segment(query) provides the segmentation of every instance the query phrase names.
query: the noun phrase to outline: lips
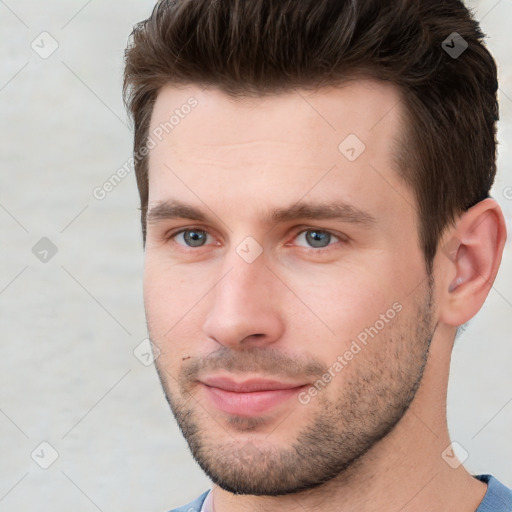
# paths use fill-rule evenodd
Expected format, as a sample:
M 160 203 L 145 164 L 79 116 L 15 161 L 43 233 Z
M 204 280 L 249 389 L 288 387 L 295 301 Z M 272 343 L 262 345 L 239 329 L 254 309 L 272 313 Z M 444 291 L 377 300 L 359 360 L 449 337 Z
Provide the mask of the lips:
M 266 379 L 250 379 L 242 382 L 238 382 L 225 377 L 204 378 L 201 383 L 209 402 L 216 408 L 231 415 L 248 416 L 256 416 L 282 405 L 298 394 L 308 384 L 283 382 Z
M 305 385 L 302 383 L 286 383 L 273 380 L 263 379 L 252 379 L 237 383 L 237 382 L 231 379 L 223 377 L 215 377 L 213 378 L 207 378 L 202 380 L 202 383 L 208 386 L 218 388 L 223 390 L 241 393 L 244 392 L 267 391 L 286 389 L 291 389 Z

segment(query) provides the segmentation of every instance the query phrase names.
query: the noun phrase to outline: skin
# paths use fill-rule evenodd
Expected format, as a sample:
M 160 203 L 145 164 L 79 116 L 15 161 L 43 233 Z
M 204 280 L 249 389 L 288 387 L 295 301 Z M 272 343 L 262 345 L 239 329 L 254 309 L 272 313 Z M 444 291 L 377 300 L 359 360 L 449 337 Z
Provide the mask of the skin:
M 456 328 L 471 319 L 481 307 L 497 274 L 506 237 L 503 215 L 496 201 L 487 198 L 457 218 L 441 239 L 430 284 L 418 238 L 418 219 L 413 192 L 400 179 L 394 167 L 393 141 L 403 127 L 400 95 L 392 85 L 360 78 L 337 88 L 292 92 L 267 98 L 234 100 L 214 89 L 166 86 L 159 93 L 150 124 L 153 131 L 192 96 L 199 104 L 151 150 L 149 164 L 149 212 L 162 201 L 177 200 L 204 211 L 205 220 L 156 217 L 147 226 L 144 297 L 149 334 L 160 351 L 156 364 L 168 401 L 196 459 L 214 482 L 213 499 L 215 511 L 416 511 L 475 511 L 488 486 L 474 479 L 462 465 L 452 468 L 441 455 L 450 444 L 446 415 L 446 396 L 451 354 Z M 258 377 L 312 384 L 350 348 L 352 341 L 398 302 L 400 310 L 306 405 L 293 398 L 257 417 L 233 416 L 214 407 L 198 379 L 216 375 L 230 376 L 238 381 Z M 342 200 L 375 217 L 369 224 L 333 219 L 306 218 L 270 223 L 265 222 L 267 212 L 295 204 L 299 200 L 314 203 Z M 355 161 L 349 161 L 337 147 L 350 134 L 355 134 L 367 147 Z M 236 247 L 263 252 L 250 264 Z M 320 237 L 326 247 L 311 246 L 314 229 L 331 232 Z M 174 235 L 188 227 L 205 245 L 190 247 L 191 233 Z M 247 236 L 258 242 L 244 246 Z

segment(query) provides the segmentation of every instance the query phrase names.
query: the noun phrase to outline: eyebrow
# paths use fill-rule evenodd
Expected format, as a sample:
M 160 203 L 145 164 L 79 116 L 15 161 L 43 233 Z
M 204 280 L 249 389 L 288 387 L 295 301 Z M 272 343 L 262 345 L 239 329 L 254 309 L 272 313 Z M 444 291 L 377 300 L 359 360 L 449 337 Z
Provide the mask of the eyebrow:
M 357 224 L 368 227 L 376 223 L 376 218 L 371 214 L 343 201 L 323 202 L 315 202 L 299 201 L 293 205 L 268 211 L 262 220 L 266 225 L 270 225 L 304 219 L 332 219 Z M 180 219 L 187 219 L 200 222 L 206 222 L 209 218 L 202 210 L 174 199 L 158 202 L 147 211 L 146 220 L 148 224 L 153 224 L 163 220 Z

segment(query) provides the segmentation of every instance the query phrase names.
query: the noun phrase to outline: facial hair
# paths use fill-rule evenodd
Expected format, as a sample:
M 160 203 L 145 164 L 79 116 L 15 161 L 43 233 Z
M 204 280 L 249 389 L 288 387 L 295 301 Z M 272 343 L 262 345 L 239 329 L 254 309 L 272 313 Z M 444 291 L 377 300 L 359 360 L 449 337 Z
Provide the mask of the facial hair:
M 238 353 L 224 346 L 206 359 L 191 359 L 181 369 L 177 380 L 170 379 L 158 359 L 156 367 L 169 405 L 196 461 L 215 484 L 232 493 L 265 496 L 289 495 L 316 488 L 342 474 L 394 429 L 413 401 L 422 379 L 435 327 L 432 324 L 433 281 L 429 275 L 427 292 L 423 292 L 408 319 L 387 327 L 368 343 L 379 345 L 366 347 L 343 369 L 344 375 L 333 379 L 345 379 L 337 397 L 331 398 L 322 390 L 307 406 L 297 403 L 297 407 L 312 407 L 314 414 L 309 422 L 303 425 L 287 446 L 281 446 L 243 441 L 219 426 L 199 403 L 193 393 L 197 378 L 203 371 L 222 370 L 244 373 L 252 372 L 290 380 L 297 376 L 322 376 L 328 368 L 317 360 L 304 361 L 290 357 L 271 349 L 254 347 Z M 266 423 L 266 418 L 230 416 L 227 421 L 230 427 L 242 432 L 256 431 Z M 212 425 L 221 432 L 221 438 L 212 436 Z

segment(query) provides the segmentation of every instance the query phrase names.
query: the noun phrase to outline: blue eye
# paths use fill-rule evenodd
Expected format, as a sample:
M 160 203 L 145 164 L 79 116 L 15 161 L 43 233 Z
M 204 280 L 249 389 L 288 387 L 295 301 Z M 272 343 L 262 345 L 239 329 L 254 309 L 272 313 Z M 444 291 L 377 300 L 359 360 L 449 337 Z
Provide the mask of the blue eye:
M 205 245 L 208 235 L 207 231 L 192 229 L 187 229 L 179 232 L 173 235 L 172 238 L 176 238 L 177 242 L 181 245 L 185 245 L 189 247 L 200 247 Z M 181 243 L 178 241 L 179 235 L 183 235 L 182 239 L 185 243 Z
M 324 230 L 311 228 L 300 232 L 294 238 L 298 241 L 297 245 L 303 247 L 321 252 L 321 250 L 335 244 L 337 242 L 342 241 L 339 237 L 328 231 Z M 169 240 L 174 240 L 179 245 L 190 248 L 200 248 L 208 244 L 211 235 L 206 231 L 202 229 L 189 228 L 176 232 L 168 237 Z
M 324 248 L 330 245 L 332 238 L 336 239 L 338 241 L 339 239 L 331 233 L 327 231 L 312 229 L 301 232 L 297 236 L 297 240 L 299 237 L 303 237 L 308 245 L 308 247 L 317 248 Z

